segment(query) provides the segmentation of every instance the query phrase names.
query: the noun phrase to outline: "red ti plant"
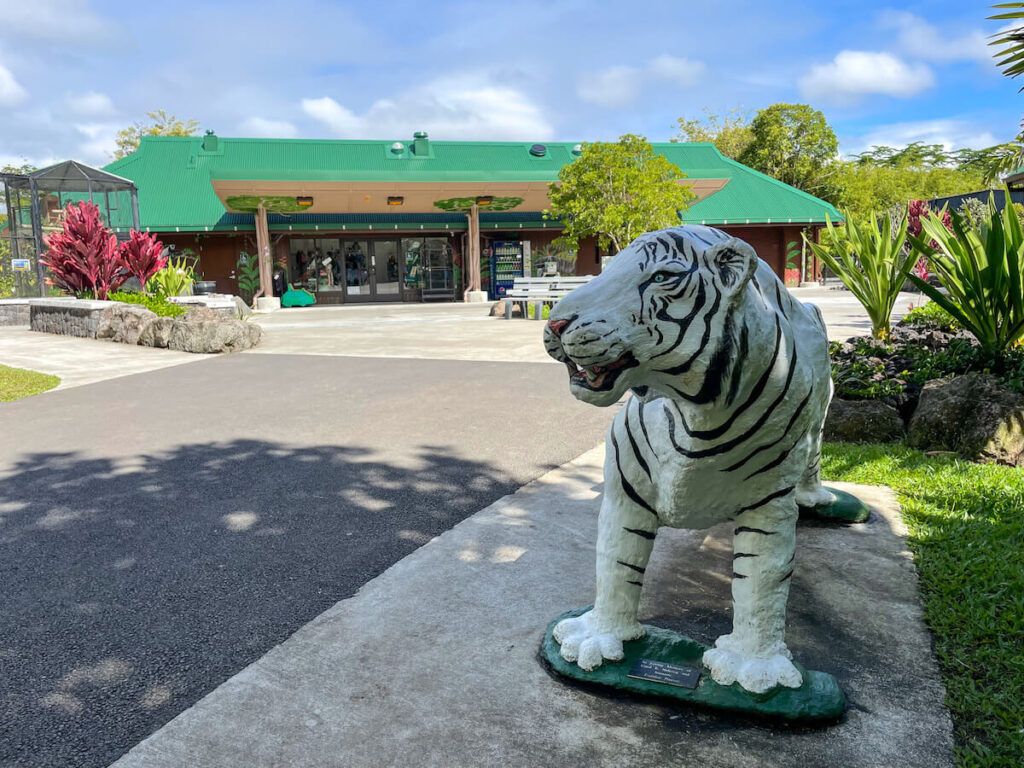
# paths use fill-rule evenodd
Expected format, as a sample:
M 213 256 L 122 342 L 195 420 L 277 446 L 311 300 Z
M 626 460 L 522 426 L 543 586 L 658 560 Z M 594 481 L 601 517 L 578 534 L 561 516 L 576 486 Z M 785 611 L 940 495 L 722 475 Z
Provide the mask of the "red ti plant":
M 64 231 L 46 237 L 47 252 L 40 262 L 50 271 L 53 284 L 70 293 L 77 295 L 91 293 L 96 299 L 106 299 L 108 293 L 120 287 L 131 274 L 123 267 L 119 256 L 116 238 L 103 224 L 98 206 L 90 202 L 68 204 L 65 213 Z
M 118 256 L 122 267 L 127 273 L 139 280 L 140 289 L 144 289 L 147 282 L 154 274 L 166 266 L 167 260 L 163 255 L 164 245 L 152 234 L 132 230 L 129 239 L 121 244 Z

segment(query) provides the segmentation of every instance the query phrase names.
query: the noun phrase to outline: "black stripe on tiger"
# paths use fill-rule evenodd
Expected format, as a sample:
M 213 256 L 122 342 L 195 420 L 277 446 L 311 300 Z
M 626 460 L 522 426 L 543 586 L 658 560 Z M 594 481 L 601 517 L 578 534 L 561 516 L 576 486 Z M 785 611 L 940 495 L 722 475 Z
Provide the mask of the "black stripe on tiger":
M 733 561 L 743 558 L 747 558 L 758 557 L 759 555 L 754 553 L 750 553 L 736 552 L 733 556 Z
M 735 514 L 737 516 L 743 513 L 757 509 L 777 499 L 785 497 L 795 490 L 795 486 L 788 486 L 772 493 L 756 502 L 740 508 Z
M 624 419 L 624 425 L 632 450 L 637 461 L 643 471 L 647 475 L 648 479 L 652 479 L 651 471 L 647 462 L 641 453 L 640 448 L 633 434 L 630 422 L 630 409 L 627 407 Z
M 634 585 L 641 587 L 643 586 L 643 582 L 639 581 L 631 580 L 627 580 L 627 582 L 626 583 Z
M 734 529 L 734 537 L 743 533 L 754 533 L 767 536 L 776 535 L 777 531 L 768 531 L 763 529 L 745 526 L 740 526 Z
M 649 448 L 655 454 L 644 417 L 644 412 L 645 402 L 641 399 L 638 404 L 638 414 L 642 433 Z
M 734 464 L 719 471 L 734 471 L 744 465 L 758 454 L 777 445 L 785 439 L 809 401 L 813 392 L 813 384 L 803 399 L 794 411 L 785 429 L 780 437 L 773 441 L 757 448 L 745 457 Z
M 722 436 L 732 427 L 737 419 L 753 405 L 761 395 L 766 387 L 777 362 L 782 342 L 782 330 L 780 321 L 777 314 L 775 318 L 776 330 L 774 349 L 771 360 L 743 403 L 733 411 L 725 421 L 716 428 L 704 430 L 691 430 L 684 419 L 682 419 L 683 428 L 689 436 L 703 440 L 712 440 Z M 735 364 L 738 366 L 742 365 L 742 358 L 738 358 Z
M 666 349 L 652 356 L 652 360 L 672 352 L 681 344 L 690 325 L 704 307 L 707 301 L 706 282 L 702 279 L 697 279 L 697 293 L 690 311 L 683 319 L 675 319 L 665 311 L 671 302 L 666 302 L 654 315 L 656 319 L 672 323 L 678 326 L 678 334 L 674 342 Z M 641 310 L 643 306 L 643 291 L 646 286 L 642 285 L 640 289 Z
M 784 386 L 778 396 L 764 411 L 760 417 L 747 431 L 728 441 L 705 449 L 691 450 L 680 445 L 676 439 L 675 432 L 675 421 L 671 414 L 668 414 L 668 431 L 669 437 L 676 451 L 687 458 L 702 458 L 725 453 L 742 444 L 758 433 L 787 394 L 796 369 L 797 357 L 797 349 L 794 343 L 793 351 L 790 361 L 790 366 Z
M 704 318 L 704 328 L 698 348 L 689 359 L 678 365 L 665 369 L 655 369 L 660 373 L 674 376 L 683 374 L 690 370 L 695 360 L 703 353 L 711 338 L 712 323 L 721 305 L 722 296 L 721 291 L 716 288 L 714 301 Z M 667 350 L 651 357 L 652 360 L 674 350 L 682 341 L 688 329 L 689 321 L 685 325 L 681 325 L 679 336 L 674 344 Z M 658 312 L 658 319 L 677 321 L 662 312 Z M 704 302 L 700 302 L 699 306 L 695 303 L 695 309 L 700 309 Z M 705 293 L 703 280 L 701 286 L 701 294 Z
M 780 578 L 779 583 L 782 583 L 792 577 L 794 571 L 792 569 L 786 574 Z
M 754 477 L 778 466 L 784 462 L 792 452 L 801 442 L 805 437 L 799 434 L 796 439 L 792 444 L 777 455 L 775 459 L 745 476 L 743 480 L 748 480 Z
M 623 530 L 648 540 L 654 540 L 656 536 L 655 532 L 648 531 L 641 529 L 637 529 L 633 528 L 623 527 Z
M 659 513 L 641 496 L 626 478 L 621 465 L 618 443 L 613 430 L 611 436 L 616 465 L 618 470 L 620 481 L 624 492 L 632 501 L 652 514 L 657 518 Z
M 645 568 L 620 560 L 615 561 L 621 565 L 641 574 L 644 574 L 646 570 Z

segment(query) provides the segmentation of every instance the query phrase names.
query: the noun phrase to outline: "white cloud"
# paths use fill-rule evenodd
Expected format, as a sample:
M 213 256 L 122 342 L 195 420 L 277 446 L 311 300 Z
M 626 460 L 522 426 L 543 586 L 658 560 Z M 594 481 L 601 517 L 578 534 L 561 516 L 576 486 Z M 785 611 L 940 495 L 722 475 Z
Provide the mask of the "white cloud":
M 75 129 L 85 140 L 79 143 L 77 147 L 78 156 L 74 159 L 96 164 L 109 162 L 116 148 L 116 137 L 119 130 L 124 127 L 116 123 L 97 122 L 99 123 L 89 123 L 75 124 Z
M 648 72 L 654 77 L 662 79 L 681 87 L 691 87 L 697 84 L 705 69 L 703 62 L 663 54 L 652 60 L 648 66 Z
M 90 8 L 88 0 L 31 0 L 31 2 L 5 2 L 0 21 L 0 36 L 56 41 L 70 41 L 82 46 L 89 46 L 109 39 L 112 31 L 108 24 L 97 16 Z
M 105 94 L 94 91 L 89 91 L 81 94 L 70 94 L 66 99 L 68 107 L 74 112 L 80 115 L 90 117 L 103 117 L 114 113 L 115 109 L 111 99 Z
M 550 139 L 555 131 L 535 104 L 522 92 L 509 86 L 496 84 L 482 76 L 454 76 L 436 79 L 416 88 L 401 93 L 392 99 L 382 99 L 375 102 L 362 114 L 356 113 L 329 96 L 302 99 L 301 105 L 306 114 L 328 127 L 334 135 L 344 138 L 398 137 L 409 136 L 416 130 L 427 130 L 434 138 L 449 139 L 539 140 Z
M 944 61 L 979 60 L 987 63 L 991 61 L 992 52 L 987 43 L 985 35 L 981 30 L 970 30 L 959 36 L 944 36 L 937 27 L 912 13 L 891 11 L 884 14 L 882 18 L 882 26 L 898 31 L 898 47 L 911 56 L 928 61 Z
M 239 126 L 246 137 L 267 138 L 294 138 L 298 133 L 296 126 L 288 121 L 268 119 L 256 116 L 247 119 Z
M 864 135 L 842 140 L 842 154 L 847 155 L 860 153 L 874 146 L 889 146 L 901 148 L 911 143 L 919 141 L 928 144 L 940 144 L 947 150 L 963 148 L 985 148 L 999 142 L 987 128 L 957 118 L 945 118 L 932 120 L 896 123 L 878 126 Z
M 623 107 L 633 102 L 638 96 L 643 84 L 643 73 L 639 68 L 623 66 L 614 66 L 585 76 L 581 79 L 577 93 L 582 100 L 605 107 L 612 108 Z
M 649 82 L 653 80 L 666 81 L 678 87 L 689 88 L 697 83 L 704 71 L 704 63 L 662 53 L 642 67 L 615 66 L 584 75 L 579 82 L 576 94 L 584 101 L 608 108 L 621 108 L 635 101 Z
M 910 64 L 889 53 L 879 52 L 843 50 L 830 63 L 814 65 L 800 80 L 799 84 L 802 94 L 809 99 L 839 103 L 852 103 L 867 95 L 878 95 L 906 98 L 917 94 L 931 87 L 934 83 L 932 72 L 925 64 L 917 63 Z
M 18 83 L 11 71 L 2 65 L 0 65 L 0 105 L 7 106 L 13 106 L 23 101 L 27 97 L 27 93 L 23 87 Z

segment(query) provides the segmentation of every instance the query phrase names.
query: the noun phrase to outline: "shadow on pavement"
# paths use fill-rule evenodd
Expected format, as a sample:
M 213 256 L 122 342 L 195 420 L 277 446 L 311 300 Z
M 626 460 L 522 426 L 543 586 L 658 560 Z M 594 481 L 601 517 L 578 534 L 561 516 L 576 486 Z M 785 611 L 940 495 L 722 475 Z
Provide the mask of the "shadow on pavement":
M 0 480 L 0 579 L 4 629 L 0 642 L 0 763 L 5 766 L 104 766 L 337 601 L 352 595 L 361 585 L 431 538 L 519 485 L 490 464 L 455 456 L 450 450 L 422 445 L 415 459 L 400 465 L 381 461 L 373 451 L 351 447 L 296 448 L 271 442 L 240 440 L 224 444 L 199 444 L 125 461 L 53 453 L 28 455 Z

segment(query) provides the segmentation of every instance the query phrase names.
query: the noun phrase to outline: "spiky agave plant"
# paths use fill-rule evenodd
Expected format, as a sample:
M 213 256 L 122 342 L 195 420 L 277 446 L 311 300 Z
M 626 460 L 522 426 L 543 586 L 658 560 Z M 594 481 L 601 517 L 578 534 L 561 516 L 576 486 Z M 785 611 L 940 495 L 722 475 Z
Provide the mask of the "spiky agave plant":
M 824 242 L 817 243 L 806 240 L 808 245 L 819 259 L 838 277 L 864 307 L 871 321 L 873 337 L 884 341 L 889 338 L 890 319 L 895 303 L 918 257 L 904 248 L 907 234 L 907 218 L 905 214 L 900 218 L 894 232 L 890 217 L 870 214 L 860 220 L 850 212 L 844 212 L 845 227 L 837 228 L 826 218 L 827 234 Z
M 960 325 L 974 336 L 986 352 L 997 355 L 1024 337 L 1024 231 L 1012 205 L 1006 205 L 1001 212 L 996 205 L 994 195 L 990 195 L 987 215 L 974 227 L 956 211 L 952 213 L 952 232 L 936 217 L 922 219 L 922 235 L 910 237 L 913 252 L 928 255 L 931 267 L 944 291 L 913 275 L 909 278 L 930 298 L 949 313 Z M 1007 189 L 1006 200 L 1011 200 Z

